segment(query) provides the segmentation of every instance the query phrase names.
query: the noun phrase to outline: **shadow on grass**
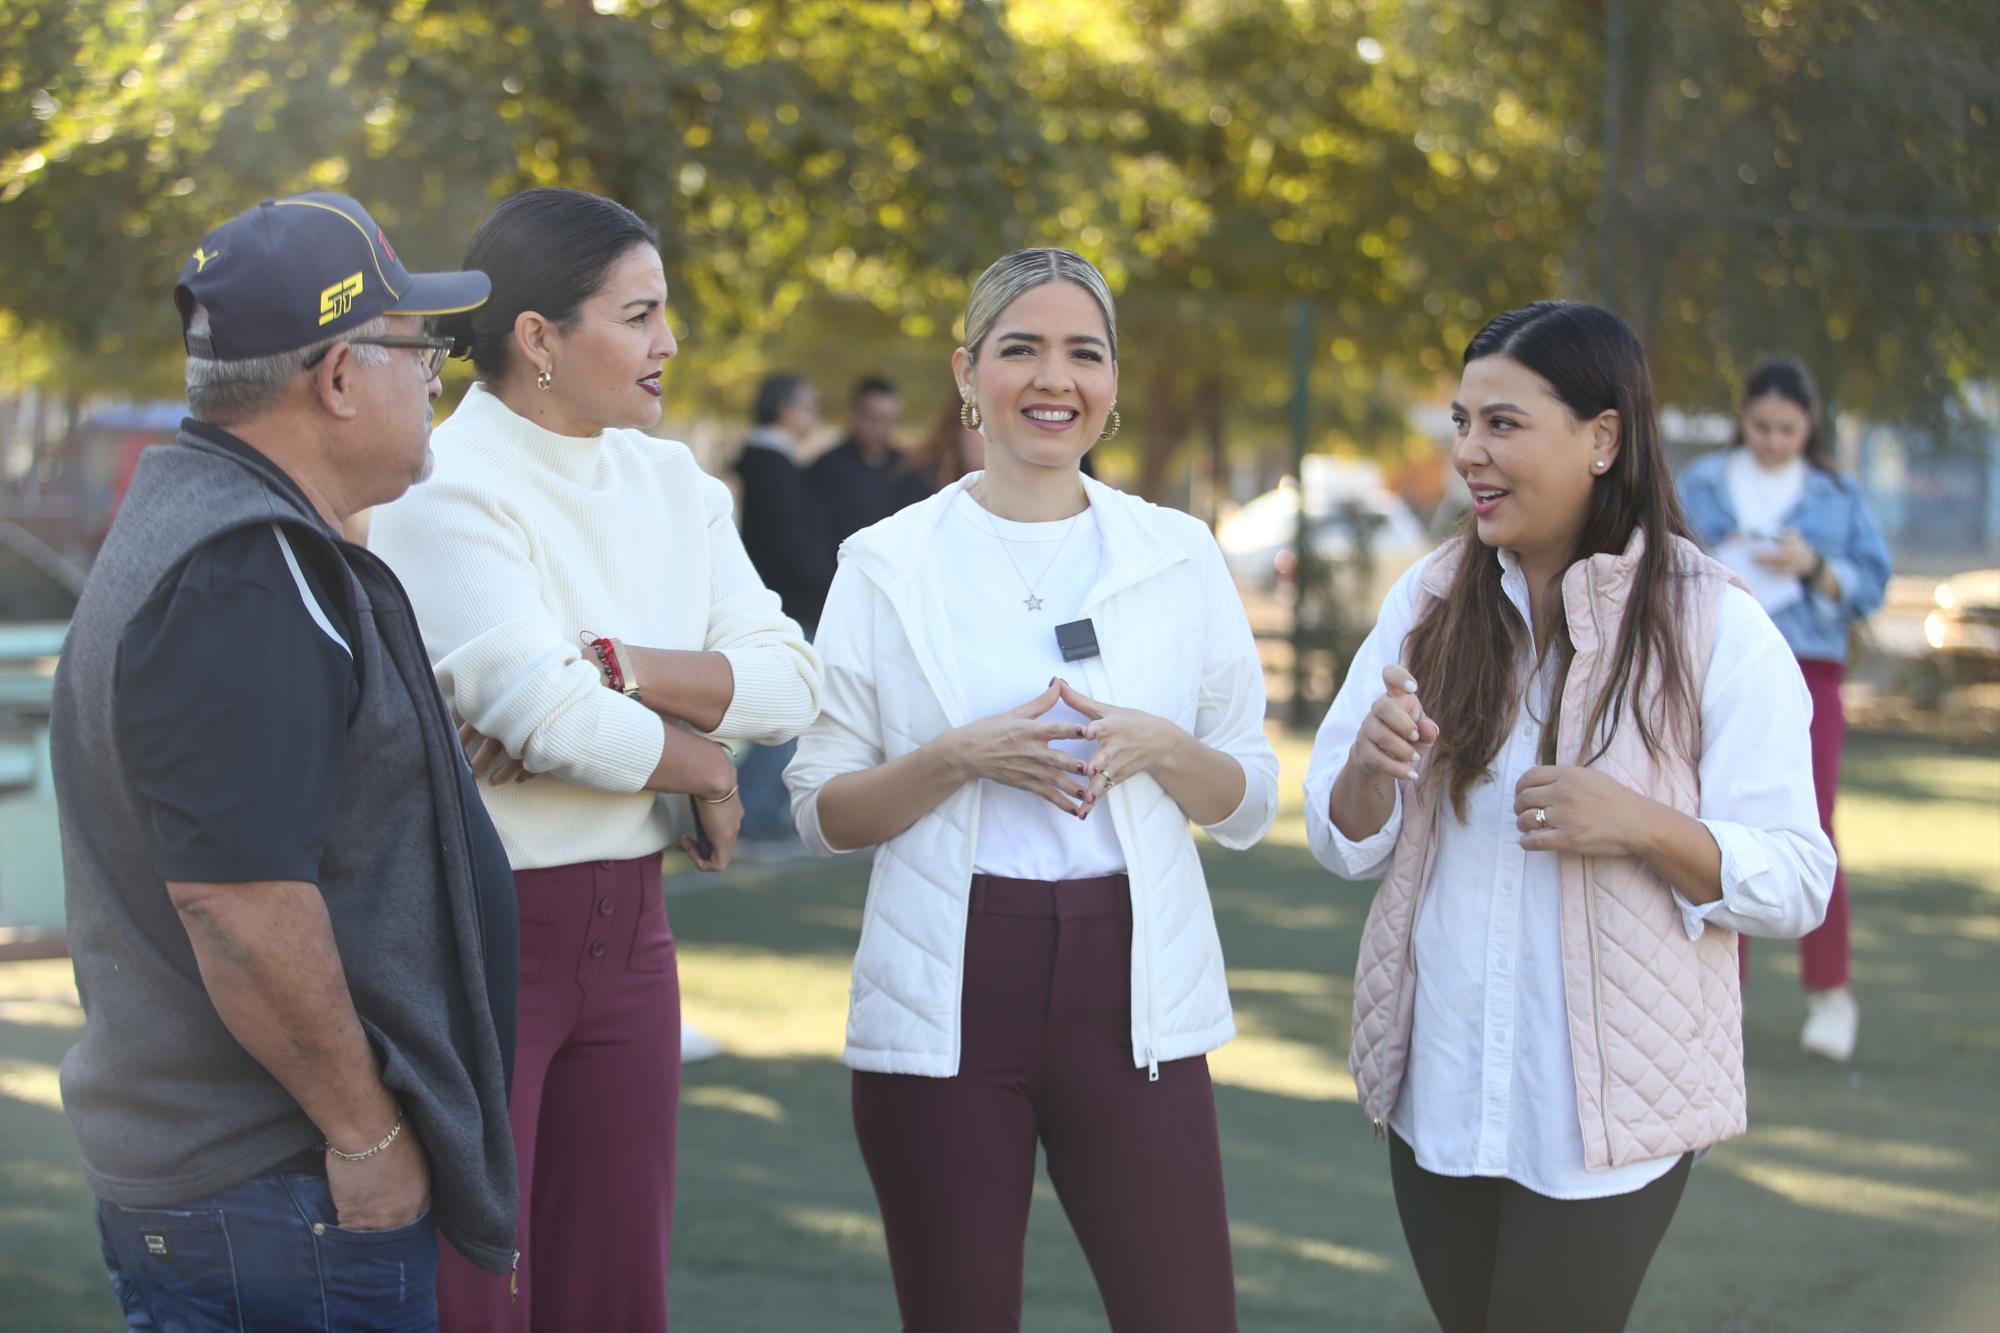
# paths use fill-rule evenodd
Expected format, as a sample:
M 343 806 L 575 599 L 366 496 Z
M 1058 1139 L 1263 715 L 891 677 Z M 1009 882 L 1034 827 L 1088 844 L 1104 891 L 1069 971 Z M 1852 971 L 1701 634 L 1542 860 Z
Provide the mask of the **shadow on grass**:
M 689 1069 L 684 1092 L 672 1303 L 676 1321 L 696 1330 L 878 1330 L 896 1326 L 894 1299 L 874 1198 L 850 1130 L 847 1072 L 831 1060 L 743 1060 L 724 1058 Z M 1308 1138 L 1329 1139 L 1337 1109 L 1237 1088 L 1218 1089 L 1239 1287 L 1245 1329 L 1422 1329 L 1422 1307 L 1405 1260 L 1376 1146 L 1364 1132 L 1337 1153 L 1307 1147 Z M 1041 1178 L 1031 1213 L 1023 1328 L 1078 1333 L 1106 1326 L 1093 1281 L 1046 1179 Z M 1327 1322 L 1331 1309 L 1348 1316 Z
M 1919 805 L 1937 801 L 1966 802 L 1982 806 L 1990 817 L 2000 822 L 2000 759 L 1990 747 L 1977 744 L 1900 738 L 1860 732 L 1850 734 L 1843 758 L 1841 789 L 1843 796 L 1879 796 Z
M 1796 1048 L 1802 1010 L 1795 947 L 1759 941 L 1745 1016 L 1751 1080 L 1752 1133 L 1703 1159 L 1631 1324 L 1638 1333 L 1868 1333 L 1883 1330 L 1989 1331 L 2000 1302 L 2000 985 L 2000 847 L 1965 846 L 1991 816 L 2000 764 L 1945 747 L 1864 739 L 1850 751 L 1849 786 L 1881 809 L 1852 845 L 1856 985 L 1863 1011 L 1860 1057 L 1849 1068 L 1808 1061 Z M 672 1303 L 677 1326 L 695 1333 L 870 1333 L 895 1326 L 894 1301 L 872 1194 L 852 1139 L 847 1073 L 838 1063 L 848 964 L 858 929 L 868 865 L 850 858 L 698 881 L 676 879 L 670 901 L 691 1017 L 737 1053 L 685 1071 Z M 1352 970 L 1369 888 L 1332 880 L 1298 847 L 1273 845 L 1245 855 L 1205 849 L 1242 1035 L 1214 1059 L 1244 1330 L 1397 1333 L 1431 1326 L 1400 1238 L 1382 1147 L 1352 1102 L 1344 1069 Z M 74 1036 L 73 1026 L 0 1021 L 0 1289 L 8 1294 L 4 1325 L 60 1333 L 114 1323 L 71 1139 L 40 1078 Z M 1084 1333 L 1105 1327 L 1088 1269 L 1045 1182 L 1032 1213 L 1023 1327 L 1041 1333 Z M 16 993 L 0 967 L 0 1002 Z
M 85 1187 L 73 1133 L 56 1103 L 56 1068 L 78 1032 L 74 1025 L 0 1021 L 0 1325 L 43 1333 L 68 1333 L 117 1327 L 121 1322 L 99 1255 L 93 1202 Z

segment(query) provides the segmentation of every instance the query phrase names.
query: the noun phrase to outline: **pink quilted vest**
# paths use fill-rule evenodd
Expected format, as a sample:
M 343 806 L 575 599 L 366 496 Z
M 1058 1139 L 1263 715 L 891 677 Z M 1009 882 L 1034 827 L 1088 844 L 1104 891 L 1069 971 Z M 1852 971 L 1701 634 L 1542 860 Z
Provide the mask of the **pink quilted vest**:
M 1744 1132 L 1747 1123 L 1736 934 L 1712 926 L 1690 941 L 1668 884 L 1637 858 L 1595 858 L 1564 854 L 1559 861 L 1564 985 L 1586 1167 L 1599 1170 L 1697 1149 Z M 1396 1104 L 1405 1069 L 1414 1015 L 1414 932 L 1448 806 L 1406 781 L 1401 784 L 1404 819 L 1389 867 L 1365 923 L 1357 968 L 1350 1063 L 1362 1108 L 1379 1128 Z M 1643 548 L 1644 533 L 1635 533 L 1625 552 L 1582 560 L 1564 575 L 1562 590 L 1574 655 L 1563 693 L 1557 762 L 1579 764 L 1590 710 L 1613 670 L 1626 596 Z M 1607 752 L 1592 765 L 1645 795 L 1690 815 L 1699 814 L 1698 748 L 1652 760 L 1628 712 L 1622 715 Z M 1674 538 L 1672 568 L 1683 584 L 1684 629 L 1697 700 L 1712 650 L 1722 589 L 1737 577 L 1682 538 Z M 1459 563 L 1455 543 L 1432 561 L 1420 583 L 1418 612 L 1448 592 Z M 1649 707 L 1659 682 L 1642 681 Z

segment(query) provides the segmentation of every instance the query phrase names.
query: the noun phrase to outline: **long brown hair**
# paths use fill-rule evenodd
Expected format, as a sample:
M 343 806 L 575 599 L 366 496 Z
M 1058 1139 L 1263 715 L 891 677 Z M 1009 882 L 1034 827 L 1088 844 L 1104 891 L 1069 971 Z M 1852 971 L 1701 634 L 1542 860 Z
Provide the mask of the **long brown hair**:
M 919 444 L 907 454 L 906 467 L 921 476 L 932 491 L 941 490 L 973 469 L 966 466 L 961 436 L 965 431 L 960 414 L 963 405 L 955 386 L 942 397 L 929 427 Z
M 1642 347 L 1631 329 L 1615 314 L 1581 302 L 1540 301 L 1503 314 L 1486 325 L 1465 348 L 1463 363 L 1503 354 L 1540 376 L 1574 417 L 1584 421 L 1615 410 L 1620 420 L 1621 446 L 1609 470 L 1594 479 L 1590 507 L 1570 562 L 1625 550 L 1636 529 L 1646 538 L 1619 632 L 1614 673 L 1592 707 L 1586 730 L 1587 764 L 1603 754 L 1621 713 L 1628 709 L 1650 754 L 1659 757 L 1669 727 L 1691 725 L 1696 713 L 1686 649 L 1678 634 L 1680 589 L 1672 573 L 1672 537 L 1689 535 L 1659 438 L 1652 387 Z M 1424 782 L 1446 793 L 1462 822 L 1471 790 L 1486 778 L 1521 705 L 1518 670 L 1530 643 L 1528 629 L 1502 590 L 1499 564 L 1468 523 L 1450 592 L 1427 608 L 1408 638 L 1407 666 L 1416 679 L 1441 686 L 1424 697 L 1424 707 L 1440 730 Z M 1539 762 L 1554 763 L 1563 689 L 1573 653 L 1561 599 L 1557 597 L 1540 649 L 1556 659 L 1550 716 L 1543 720 Z M 1639 706 L 1649 677 L 1659 680 L 1659 707 L 1649 714 Z

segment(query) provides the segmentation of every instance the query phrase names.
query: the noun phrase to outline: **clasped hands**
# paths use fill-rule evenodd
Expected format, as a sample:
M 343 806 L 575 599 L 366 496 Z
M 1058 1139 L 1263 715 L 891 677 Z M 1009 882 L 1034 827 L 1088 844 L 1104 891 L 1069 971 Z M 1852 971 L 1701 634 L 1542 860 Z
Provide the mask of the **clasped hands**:
M 1066 813 L 1084 820 L 1112 786 L 1149 771 L 1190 738 L 1183 729 L 1153 714 L 1103 703 L 1079 692 L 1058 676 L 1042 694 L 1011 710 L 967 724 L 943 737 L 955 770 L 962 780 L 987 779 L 1036 795 Z M 1092 741 L 1097 747 L 1086 759 L 1055 747 L 1055 741 Z M 1084 723 L 1045 720 L 1060 703 L 1084 717 Z

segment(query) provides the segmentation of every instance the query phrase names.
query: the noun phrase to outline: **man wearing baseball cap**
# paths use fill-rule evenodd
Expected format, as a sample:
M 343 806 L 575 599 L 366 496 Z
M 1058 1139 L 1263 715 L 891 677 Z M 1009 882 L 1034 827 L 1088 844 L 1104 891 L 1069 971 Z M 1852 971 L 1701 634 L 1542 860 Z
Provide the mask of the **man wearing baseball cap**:
M 147 451 L 90 576 L 57 671 L 51 745 L 63 836 L 69 939 L 87 1024 L 62 1066 L 63 1100 L 79 1140 L 115 1290 L 133 1327 L 433 1329 L 439 1230 L 469 1259 L 500 1272 L 514 1264 L 515 1160 L 506 1113 L 518 956 L 513 879 L 438 693 L 406 596 L 388 567 L 339 535 L 349 516 L 397 497 L 428 471 L 428 420 L 448 342 L 428 334 L 425 317 L 479 306 L 490 288 L 483 273 L 410 273 L 368 212 L 343 195 L 310 194 L 265 201 L 206 235 L 182 267 L 177 288 L 190 410 L 176 444 Z

